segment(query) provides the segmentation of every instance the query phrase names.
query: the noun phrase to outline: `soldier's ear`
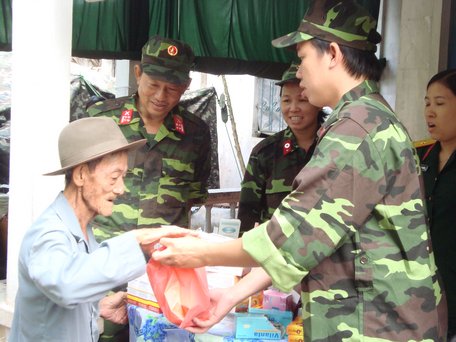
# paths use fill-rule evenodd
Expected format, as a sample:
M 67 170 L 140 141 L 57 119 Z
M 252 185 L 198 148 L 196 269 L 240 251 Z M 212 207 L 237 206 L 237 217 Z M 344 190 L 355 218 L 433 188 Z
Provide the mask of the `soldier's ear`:
M 334 67 L 339 64 L 343 62 L 343 56 L 342 52 L 338 43 L 332 42 L 331 42 L 328 49 L 326 53 L 327 53 L 330 60 L 329 63 L 330 63 L 329 67 Z
M 137 63 L 134 67 L 134 72 L 137 83 L 138 85 L 142 74 L 142 69 L 140 65 L 138 64 Z

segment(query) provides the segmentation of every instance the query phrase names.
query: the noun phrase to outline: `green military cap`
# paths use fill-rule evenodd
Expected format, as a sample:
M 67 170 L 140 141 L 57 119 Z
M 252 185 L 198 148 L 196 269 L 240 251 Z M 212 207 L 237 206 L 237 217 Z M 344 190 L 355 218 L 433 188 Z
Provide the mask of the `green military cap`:
M 274 83 L 277 85 L 282 86 L 286 83 L 299 83 L 299 79 L 296 76 L 299 67 L 299 63 L 293 62 L 292 62 L 289 68 L 284 72 L 282 76 L 281 81 Z
M 295 45 L 295 44 L 315 38 L 330 42 L 336 42 L 339 44 L 361 50 L 372 51 L 376 52 L 376 46 L 381 40 L 381 36 L 376 30 L 377 23 L 367 10 L 352 0 L 313 0 L 300 25 L 297 30 L 272 41 L 273 46 L 280 48 Z
M 154 78 L 164 81 L 176 84 L 186 84 L 190 79 L 189 74 L 194 62 L 194 54 L 192 48 L 187 44 L 181 41 L 157 36 L 150 37 L 147 43 L 143 46 L 142 51 L 141 65 L 144 72 Z

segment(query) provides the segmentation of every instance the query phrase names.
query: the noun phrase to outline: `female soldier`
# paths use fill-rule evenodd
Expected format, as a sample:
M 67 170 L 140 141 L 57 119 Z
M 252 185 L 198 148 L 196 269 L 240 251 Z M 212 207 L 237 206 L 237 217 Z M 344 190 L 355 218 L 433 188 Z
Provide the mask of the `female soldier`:
M 296 75 L 298 64 L 292 63 L 290 67 L 285 71 L 280 82 L 275 83 L 281 87 L 280 94 L 280 101 L 281 111 L 288 128 L 264 139 L 253 148 L 241 186 L 241 192 L 238 217 L 241 221 L 241 233 L 254 227 L 256 223 L 262 223 L 270 219 L 274 211 L 279 205 L 283 198 L 291 192 L 294 178 L 309 160 L 315 147 L 317 131 L 324 119 L 325 114 L 318 107 L 311 105 L 306 97 L 302 95 Z

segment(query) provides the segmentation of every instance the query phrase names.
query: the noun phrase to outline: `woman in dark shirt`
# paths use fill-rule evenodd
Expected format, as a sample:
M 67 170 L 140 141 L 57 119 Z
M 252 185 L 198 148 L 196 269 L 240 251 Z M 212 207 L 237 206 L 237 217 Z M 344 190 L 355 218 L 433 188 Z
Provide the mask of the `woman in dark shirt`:
M 436 142 L 429 146 L 417 149 L 420 156 L 424 180 L 427 206 L 431 235 L 436 262 L 442 276 L 447 295 L 448 307 L 448 341 L 456 341 L 456 250 L 455 246 L 456 240 L 456 69 L 441 72 L 432 77 L 427 86 L 427 92 L 425 98 L 425 118 L 429 134 Z

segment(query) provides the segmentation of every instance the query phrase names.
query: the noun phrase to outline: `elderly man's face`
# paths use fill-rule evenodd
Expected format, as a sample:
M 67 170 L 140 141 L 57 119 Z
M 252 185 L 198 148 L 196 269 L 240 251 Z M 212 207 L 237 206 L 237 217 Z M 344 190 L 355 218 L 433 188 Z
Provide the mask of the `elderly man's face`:
M 83 204 L 89 212 L 94 217 L 98 215 L 108 216 L 112 214 L 113 201 L 124 192 L 124 179 L 128 166 L 128 156 L 126 152 L 117 153 L 105 156 L 96 166 L 93 170 L 86 169 L 86 178 L 82 187 L 82 191 L 81 195 Z

